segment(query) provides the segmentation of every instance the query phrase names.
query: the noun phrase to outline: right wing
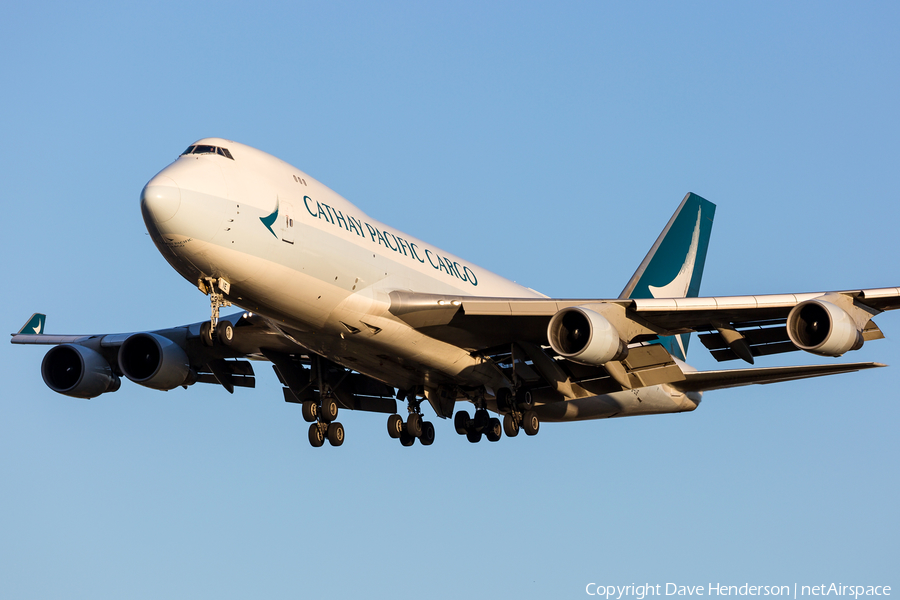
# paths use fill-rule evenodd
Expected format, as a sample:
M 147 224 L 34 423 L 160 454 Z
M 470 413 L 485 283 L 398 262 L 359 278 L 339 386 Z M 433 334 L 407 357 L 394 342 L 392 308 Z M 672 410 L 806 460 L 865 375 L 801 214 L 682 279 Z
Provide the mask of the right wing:
M 753 357 L 792 351 L 801 349 L 790 340 L 786 325 L 792 310 L 800 304 L 826 302 L 831 306 L 837 306 L 856 320 L 863 341 L 882 338 L 883 334 L 871 318 L 883 311 L 900 308 L 900 287 L 814 293 L 718 297 L 626 299 L 570 299 L 473 297 L 392 292 L 390 312 L 416 329 L 432 337 L 475 351 L 482 351 L 516 342 L 526 342 L 549 346 L 548 327 L 552 318 L 563 310 L 586 308 L 600 313 L 612 323 L 625 343 L 650 341 L 659 337 L 695 332 L 717 360 L 724 361 L 742 358 L 751 363 Z

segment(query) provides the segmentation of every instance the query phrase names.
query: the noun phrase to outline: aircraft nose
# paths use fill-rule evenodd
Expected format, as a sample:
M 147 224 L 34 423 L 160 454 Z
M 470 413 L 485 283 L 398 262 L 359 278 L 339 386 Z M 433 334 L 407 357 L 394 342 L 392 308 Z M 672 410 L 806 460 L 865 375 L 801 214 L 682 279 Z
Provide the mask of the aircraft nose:
M 143 189 L 141 197 L 141 208 L 157 224 L 167 221 L 174 217 L 181 205 L 181 191 L 179 186 L 172 178 L 162 175 L 157 175 Z

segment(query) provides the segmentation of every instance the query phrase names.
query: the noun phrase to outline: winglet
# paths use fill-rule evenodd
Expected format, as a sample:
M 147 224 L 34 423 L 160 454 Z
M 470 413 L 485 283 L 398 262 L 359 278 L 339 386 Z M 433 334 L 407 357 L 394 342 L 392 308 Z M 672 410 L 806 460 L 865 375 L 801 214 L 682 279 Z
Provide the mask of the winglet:
M 19 330 L 18 334 L 14 334 L 12 335 L 25 334 L 40 334 L 44 332 L 46 318 L 46 314 L 34 313 L 24 326 Z

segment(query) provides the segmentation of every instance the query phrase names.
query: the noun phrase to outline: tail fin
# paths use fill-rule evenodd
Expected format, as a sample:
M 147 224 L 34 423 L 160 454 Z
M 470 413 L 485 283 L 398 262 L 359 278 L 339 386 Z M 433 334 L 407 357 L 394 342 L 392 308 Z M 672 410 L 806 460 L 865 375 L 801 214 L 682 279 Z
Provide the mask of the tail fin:
M 620 295 L 620 299 L 637 298 L 681 298 L 698 296 L 715 212 L 715 205 L 696 194 L 688 193 Z M 681 334 L 676 336 L 659 338 L 659 342 L 675 357 L 685 360 L 690 334 Z
M 38 313 L 35 313 L 17 334 L 39 334 L 43 333 L 46 319 L 46 315 Z

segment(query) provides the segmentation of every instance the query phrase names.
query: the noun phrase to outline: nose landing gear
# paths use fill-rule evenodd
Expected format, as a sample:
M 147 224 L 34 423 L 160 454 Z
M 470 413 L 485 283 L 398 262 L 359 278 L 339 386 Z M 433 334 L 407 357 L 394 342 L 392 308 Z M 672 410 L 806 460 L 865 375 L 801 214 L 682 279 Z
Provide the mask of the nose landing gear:
M 219 309 L 233 305 L 225 297 L 230 291 L 230 284 L 223 278 L 216 279 L 208 277 L 198 281 L 198 288 L 210 297 L 211 318 L 209 322 L 204 322 L 200 329 L 200 336 L 204 344 L 211 347 L 216 340 L 230 346 L 233 340 L 234 332 L 231 324 L 225 321 L 219 322 Z

